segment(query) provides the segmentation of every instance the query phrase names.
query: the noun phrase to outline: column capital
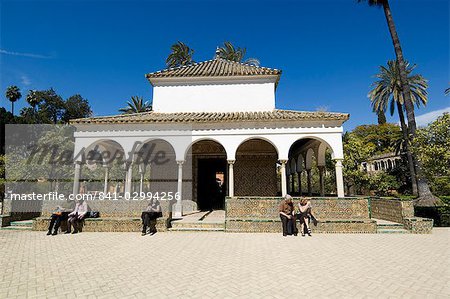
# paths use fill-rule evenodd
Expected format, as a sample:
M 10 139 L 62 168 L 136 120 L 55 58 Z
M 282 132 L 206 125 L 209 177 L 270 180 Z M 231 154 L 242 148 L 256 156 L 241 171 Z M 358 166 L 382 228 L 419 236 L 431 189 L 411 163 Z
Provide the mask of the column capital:
M 230 160 L 232 159 L 228 160 L 227 159 L 227 163 L 233 165 L 234 164 L 236 160 Z
M 176 160 L 176 161 L 179 166 L 182 165 L 184 165 L 182 164 L 186 161 L 184 160 Z
M 283 165 L 287 164 L 288 160 L 286 159 L 280 159 L 279 162 Z
M 333 159 L 335 162 L 335 166 L 338 167 L 342 167 L 342 163 L 344 159 L 342 158 L 336 158 L 338 159 Z
M 75 162 L 74 160 L 74 165 L 81 165 L 82 163 L 82 161 L 80 160 L 76 160 Z

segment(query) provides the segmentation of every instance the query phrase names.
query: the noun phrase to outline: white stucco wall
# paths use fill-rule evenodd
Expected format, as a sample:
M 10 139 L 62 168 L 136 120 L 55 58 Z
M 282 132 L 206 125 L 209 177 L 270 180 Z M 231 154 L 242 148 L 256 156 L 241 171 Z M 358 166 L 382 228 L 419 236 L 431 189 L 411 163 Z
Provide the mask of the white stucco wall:
M 264 79 L 252 80 L 204 82 L 175 83 L 171 82 L 165 82 L 154 86 L 153 95 L 153 109 L 157 112 L 222 112 L 269 111 L 275 108 L 275 78 L 266 78 Z

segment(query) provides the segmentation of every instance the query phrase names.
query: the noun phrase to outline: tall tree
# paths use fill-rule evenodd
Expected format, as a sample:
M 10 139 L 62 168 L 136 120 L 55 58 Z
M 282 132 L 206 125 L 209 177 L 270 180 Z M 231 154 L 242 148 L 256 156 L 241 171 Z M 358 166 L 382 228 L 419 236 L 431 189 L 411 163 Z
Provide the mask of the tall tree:
M 92 116 L 92 110 L 87 99 L 84 99 L 81 95 L 77 94 L 68 98 L 65 102 L 65 109 L 62 116 L 62 121 L 66 123 L 68 123 L 70 119 L 83 118 L 89 117 Z
M 386 121 L 385 111 L 376 111 L 377 117 L 377 121 L 379 125 L 386 124 L 387 120 Z
M 28 104 L 32 107 L 33 107 L 33 110 L 36 111 L 36 107 L 42 102 L 42 95 L 39 91 L 35 90 L 29 90 L 29 92 L 26 97 L 26 100 Z
M 194 63 L 193 58 L 194 50 L 192 49 L 184 43 L 180 41 L 178 41 L 178 42 L 172 45 L 171 48 L 171 52 L 167 58 L 166 61 L 166 65 L 169 67 L 176 67 L 188 65 Z
M 39 117 L 42 123 L 51 123 L 55 124 L 60 121 L 64 112 L 65 106 L 64 100 L 57 94 L 53 88 L 39 92 L 43 100 L 38 104 L 39 110 Z
M 246 48 L 235 47 L 231 42 L 227 41 L 222 45 L 222 46 L 217 49 L 216 53 L 216 57 L 222 58 L 228 60 L 234 61 L 236 62 L 240 62 L 251 65 L 259 66 L 260 64 L 259 60 L 255 58 L 249 58 L 244 60 L 246 53 Z
M 357 2 L 367 2 L 371 6 L 377 6 L 383 8 L 396 56 L 399 66 L 401 84 L 404 101 L 404 108 L 406 112 L 408 123 L 409 139 L 414 139 L 416 132 L 416 124 L 414 112 L 414 106 L 411 97 L 411 91 L 408 82 L 407 77 L 405 60 L 403 54 L 400 41 L 396 29 L 394 21 L 388 0 L 357 0 Z M 422 205 L 435 205 L 440 201 L 432 194 L 427 181 L 423 173 L 422 166 L 420 160 L 414 158 L 416 174 L 418 185 L 418 189 L 419 197 L 415 204 Z
M 127 102 L 127 107 L 119 109 L 119 111 L 125 114 L 136 113 L 151 111 L 152 110 L 152 106 L 150 102 L 148 101 L 143 102 L 145 100 L 141 97 L 136 96 L 132 96 L 130 101 Z
M 380 65 L 380 72 L 376 75 L 377 81 L 372 84 L 373 88 L 368 95 L 371 101 L 374 112 L 379 113 L 384 113 L 389 106 L 391 115 L 393 115 L 396 108 L 399 115 L 400 122 L 403 135 L 403 144 L 402 148 L 405 150 L 408 161 L 410 174 L 412 179 L 412 194 L 418 196 L 418 187 L 413 157 L 409 142 L 408 131 L 403 111 L 404 107 L 404 98 L 401 84 L 399 67 L 397 61 L 389 60 L 386 67 Z M 411 75 L 416 65 L 411 65 L 406 61 L 406 68 L 408 84 L 410 88 L 411 92 L 410 96 L 414 104 L 419 108 L 421 104 L 426 105 L 427 101 L 427 90 L 428 85 L 427 80 L 420 75 Z
M 22 95 L 19 88 L 18 87 L 13 85 L 8 87 L 5 94 L 8 99 L 11 103 L 11 112 L 14 116 L 14 103 L 19 100 L 22 96 Z

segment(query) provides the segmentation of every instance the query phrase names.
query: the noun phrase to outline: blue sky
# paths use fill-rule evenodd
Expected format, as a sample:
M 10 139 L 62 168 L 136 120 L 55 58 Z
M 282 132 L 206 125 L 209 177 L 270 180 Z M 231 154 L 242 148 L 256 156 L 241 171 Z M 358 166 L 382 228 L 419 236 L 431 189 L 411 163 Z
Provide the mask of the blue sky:
M 180 39 L 196 50 L 193 58 L 197 61 L 212 59 L 216 47 L 227 40 L 247 49 L 248 56 L 258 58 L 263 66 L 282 69 L 283 73 L 277 92 L 277 109 L 315 110 L 319 108 L 352 114 L 345 127 L 348 131 L 359 124 L 376 123 L 376 117 L 371 111 L 367 94 L 379 67 L 395 57 L 382 9 L 360 4 L 353 0 L 325 1 L 98 1 L 16 1 L 0 0 L 0 71 L 1 105 L 10 110 L 10 102 L 5 102 L 4 91 L 8 85 L 18 85 L 24 94 L 30 89 L 46 89 L 52 87 L 65 98 L 78 93 L 89 100 L 96 115 L 115 114 L 132 95 L 139 95 L 151 101 L 152 88 L 144 77 L 145 73 L 163 69 L 165 60 L 170 51 L 170 45 Z M 429 80 L 429 105 L 416 112 L 422 122 L 432 118 L 443 109 L 450 110 L 450 97 L 445 97 L 443 91 L 449 86 L 449 2 L 442 0 L 402 0 L 390 2 L 406 58 L 417 65 L 417 71 Z M 16 104 L 16 111 L 27 105 L 24 97 Z M 387 118 L 393 122 L 397 118 Z

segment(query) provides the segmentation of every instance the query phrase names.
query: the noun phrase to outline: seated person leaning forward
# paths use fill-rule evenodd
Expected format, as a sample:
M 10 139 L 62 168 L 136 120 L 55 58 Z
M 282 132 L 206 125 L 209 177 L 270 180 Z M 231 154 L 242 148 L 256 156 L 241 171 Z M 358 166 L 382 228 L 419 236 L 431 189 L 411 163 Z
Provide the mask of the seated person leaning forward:
M 58 230 L 61 225 L 62 221 L 66 221 L 68 218 L 69 213 L 71 213 L 74 209 L 74 205 L 75 205 L 73 200 L 65 200 L 62 204 L 57 206 L 57 208 L 53 211 L 47 234 L 48 235 L 57 235 Z
M 290 195 L 286 195 L 284 199 L 280 202 L 279 208 L 279 212 L 282 223 L 283 236 L 292 235 L 297 236 L 298 233 L 294 211 L 294 206 L 292 198 Z
M 298 205 L 299 211 L 298 217 L 300 221 L 301 225 L 301 235 L 305 237 L 305 230 L 309 237 L 310 235 L 311 237 L 311 231 L 310 227 L 309 220 L 313 217 L 311 211 L 311 204 L 309 200 L 305 198 L 302 198 Z
M 141 217 L 143 225 L 142 232 L 142 236 L 145 236 L 147 234 L 153 235 L 157 232 L 156 227 L 157 218 L 162 217 L 162 213 L 160 204 L 158 200 L 157 199 L 151 198 L 149 203 L 145 210 L 142 212 Z
M 67 234 L 71 233 L 71 227 L 73 226 L 74 230 L 73 230 L 72 234 L 76 234 L 80 230 L 80 226 L 83 219 L 84 220 L 87 215 L 88 211 L 88 206 L 85 200 L 77 200 L 74 210 L 69 214 L 68 215 L 67 230 L 65 233 Z

